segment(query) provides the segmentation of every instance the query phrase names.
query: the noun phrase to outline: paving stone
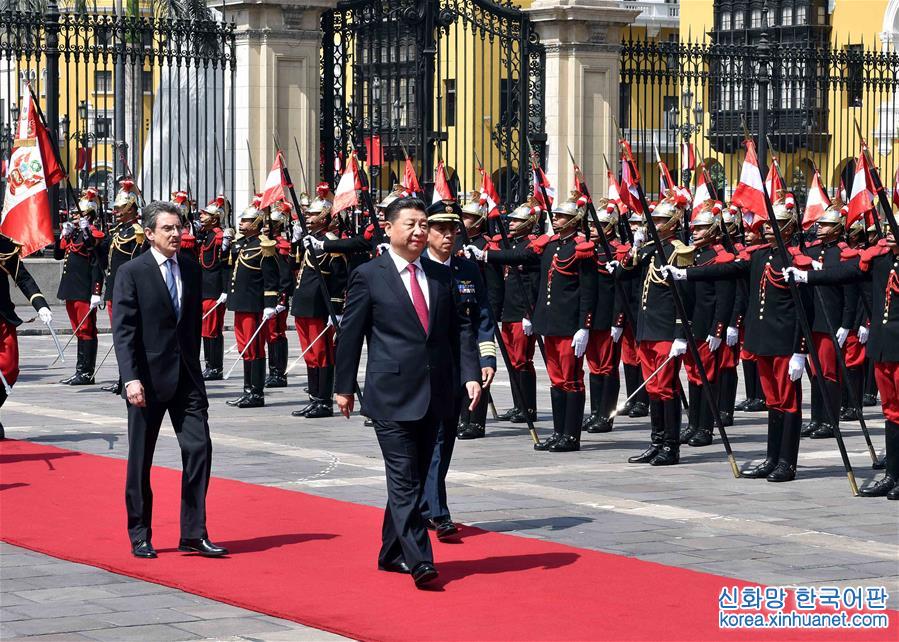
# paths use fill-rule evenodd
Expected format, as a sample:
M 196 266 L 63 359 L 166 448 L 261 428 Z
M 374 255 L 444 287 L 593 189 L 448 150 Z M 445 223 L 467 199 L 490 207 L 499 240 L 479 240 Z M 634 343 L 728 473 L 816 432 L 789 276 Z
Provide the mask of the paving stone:
M 159 624 L 109 628 L 90 631 L 86 634 L 89 639 L 113 642 L 138 641 L 152 640 L 162 642 L 175 642 L 183 640 L 192 640 L 199 639 L 203 637 L 169 625 Z
M 117 626 L 127 626 L 157 624 L 166 624 L 180 622 L 196 621 L 199 618 L 174 609 L 158 608 L 137 611 L 129 611 L 113 613 L 108 613 L 101 616 L 103 620 Z
M 181 623 L 176 626 L 187 631 L 206 637 L 216 637 L 239 634 L 250 635 L 272 631 L 281 631 L 289 629 L 290 627 L 260 618 L 252 617 L 236 617 L 234 618 L 220 618 L 208 621 L 201 621 Z

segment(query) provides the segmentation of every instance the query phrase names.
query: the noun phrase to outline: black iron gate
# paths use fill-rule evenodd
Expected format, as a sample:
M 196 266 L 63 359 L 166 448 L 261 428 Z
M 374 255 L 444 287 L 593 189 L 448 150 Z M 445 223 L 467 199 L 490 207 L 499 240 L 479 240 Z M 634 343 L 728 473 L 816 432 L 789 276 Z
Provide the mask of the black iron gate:
M 388 189 L 401 176 L 405 153 L 412 157 L 425 185 L 432 183 L 435 164 L 442 159 L 457 194 L 477 188 L 480 181 L 476 157 L 481 159 L 506 203 L 519 202 L 528 192 L 530 172 L 527 160 L 529 143 L 542 157 L 544 149 L 544 52 L 526 14 L 510 4 L 498 4 L 489 0 L 347 0 L 323 16 L 321 137 L 322 141 L 321 168 L 323 178 L 334 185 L 335 161 L 354 147 L 369 169 L 376 194 Z

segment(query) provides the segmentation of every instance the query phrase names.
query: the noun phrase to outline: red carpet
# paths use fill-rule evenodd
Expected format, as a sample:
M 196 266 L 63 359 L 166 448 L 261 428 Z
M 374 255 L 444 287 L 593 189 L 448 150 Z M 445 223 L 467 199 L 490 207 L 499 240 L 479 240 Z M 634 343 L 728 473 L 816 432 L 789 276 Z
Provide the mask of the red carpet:
M 155 519 L 153 540 L 161 556 L 156 560 L 136 560 L 130 556 L 124 517 L 124 461 L 26 442 L 0 441 L 0 539 L 13 544 L 352 637 L 369 640 L 806 640 L 898 640 L 897 612 L 889 612 L 892 627 L 888 630 L 774 631 L 736 631 L 718 629 L 718 596 L 722 586 L 746 585 L 736 580 L 543 541 L 465 528 L 464 544 L 435 544 L 440 580 L 438 591 L 416 591 L 409 577 L 375 570 L 382 513 L 381 509 L 217 478 L 212 480 L 209 498 L 210 532 L 214 540 L 227 546 L 233 554 L 227 559 L 207 559 L 177 553 L 180 471 L 154 468 Z

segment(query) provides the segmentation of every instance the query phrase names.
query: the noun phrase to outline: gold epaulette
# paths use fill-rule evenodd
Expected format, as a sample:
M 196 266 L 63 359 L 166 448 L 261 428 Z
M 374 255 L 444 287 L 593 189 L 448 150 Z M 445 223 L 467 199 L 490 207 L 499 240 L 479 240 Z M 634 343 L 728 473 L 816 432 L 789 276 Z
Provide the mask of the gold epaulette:
M 694 257 L 696 250 L 695 246 L 687 245 L 677 239 L 671 241 L 673 248 L 672 253 L 668 260 L 668 263 L 677 267 L 686 267 L 694 265 L 695 261 Z
M 277 242 L 271 239 L 264 235 L 259 235 L 260 243 L 260 247 L 262 251 L 262 255 L 265 257 L 269 257 L 274 256 L 276 252 Z
M 144 241 L 144 231 L 142 226 L 135 222 L 132 226 L 134 230 L 136 240 L 138 245 L 142 245 Z

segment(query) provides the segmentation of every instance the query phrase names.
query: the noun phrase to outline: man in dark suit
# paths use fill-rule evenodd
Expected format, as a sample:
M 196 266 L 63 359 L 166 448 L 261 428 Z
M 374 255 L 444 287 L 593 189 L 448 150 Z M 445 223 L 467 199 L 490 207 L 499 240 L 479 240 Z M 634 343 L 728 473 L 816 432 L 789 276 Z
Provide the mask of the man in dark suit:
M 410 573 L 419 589 L 437 577 L 427 530 L 419 506 L 440 425 L 452 430 L 455 424 L 456 390 L 464 383 L 473 410 L 481 395 L 479 361 L 471 322 L 458 304 L 452 273 L 446 266 L 419 259 L 427 244 L 428 226 L 425 204 L 417 198 L 400 198 L 387 207 L 385 231 L 391 242 L 389 251 L 355 269 L 348 288 L 336 354 L 336 399 L 341 412 L 348 418 L 354 407 L 354 391 L 364 338 L 367 342 L 368 355 L 362 413 L 372 419 L 385 462 L 388 494 L 378 565 L 381 570 Z
M 156 442 L 164 415 L 168 410 L 182 453 L 181 537 L 178 550 L 214 557 L 228 553 L 209 541 L 206 526 L 205 499 L 210 475 L 212 450 L 208 427 L 208 403 L 199 360 L 202 309 L 201 274 L 198 263 L 186 253 L 179 253 L 182 229 L 179 211 L 171 203 L 153 202 L 143 209 L 144 232 L 151 250 L 121 266 L 117 274 L 113 297 L 113 329 L 115 349 L 127 404 L 129 445 L 126 487 L 126 508 L 133 556 L 154 559 L 156 554 L 151 542 L 152 494 L 150 483 L 150 472 Z

